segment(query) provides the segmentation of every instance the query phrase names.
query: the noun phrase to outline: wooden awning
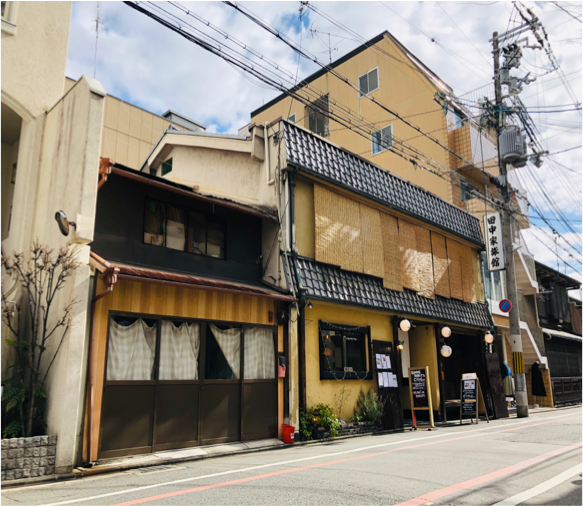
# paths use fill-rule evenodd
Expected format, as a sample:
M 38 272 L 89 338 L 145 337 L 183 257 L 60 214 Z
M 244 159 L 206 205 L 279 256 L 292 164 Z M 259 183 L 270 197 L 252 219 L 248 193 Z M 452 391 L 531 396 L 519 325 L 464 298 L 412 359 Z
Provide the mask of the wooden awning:
M 189 286 L 193 288 L 206 289 L 253 296 L 265 297 L 292 302 L 297 301 L 292 295 L 286 294 L 265 286 L 196 275 L 142 267 L 106 260 L 91 251 L 90 256 L 90 264 L 101 272 L 115 269 L 119 278 L 124 278 L 129 280 L 179 286 Z

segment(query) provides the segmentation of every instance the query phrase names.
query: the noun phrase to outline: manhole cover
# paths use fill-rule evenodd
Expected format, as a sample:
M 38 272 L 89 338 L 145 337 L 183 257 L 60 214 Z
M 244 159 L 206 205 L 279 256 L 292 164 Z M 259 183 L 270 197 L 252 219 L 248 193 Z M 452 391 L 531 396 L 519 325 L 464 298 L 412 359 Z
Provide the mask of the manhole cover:
M 159 465 L 155 466 L 150 466 L 136 469 L 131 472 L 138 474 L 147 474 L 152 473 L 173 470 L 179 469 L 183 468 L 178 466 L 172 465 Z

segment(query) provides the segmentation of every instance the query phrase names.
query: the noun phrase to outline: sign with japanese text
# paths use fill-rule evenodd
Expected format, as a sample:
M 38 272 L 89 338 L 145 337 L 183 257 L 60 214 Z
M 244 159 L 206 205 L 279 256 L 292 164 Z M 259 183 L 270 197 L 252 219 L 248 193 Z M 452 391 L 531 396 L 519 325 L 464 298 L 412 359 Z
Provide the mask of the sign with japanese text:
M 491 271 L 498 271 L 506 269 L 505 254 L 503 236 L 503 230 L 501 217 L 499 212 L 484 215 L 484 221 L 485 241 L 487 254 L 488 270 Z

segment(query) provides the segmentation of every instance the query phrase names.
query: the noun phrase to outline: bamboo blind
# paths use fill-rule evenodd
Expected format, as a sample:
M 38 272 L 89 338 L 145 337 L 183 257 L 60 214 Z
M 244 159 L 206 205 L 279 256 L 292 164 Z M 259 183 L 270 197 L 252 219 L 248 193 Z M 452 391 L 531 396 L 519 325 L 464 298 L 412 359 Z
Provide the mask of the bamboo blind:
M 412 290 L 419 291 L 419 282 L 417 268 L 418 263 L 417 260 L 416 239 L 415 226 L 412 224 L 403 220 L 399 220 L 399 240 L 401 261 L 402 277 L 403 286 Z
M 416 268 L 417 272 L 419 289 L 417 294 L 429 298 L 435 298 L 435 291 L 433 267 L 430 230 L 420 226 L 415 226 L 416 248 L 416 260 L 417 264 Z
M 432 253 L 433 259 L 433 268 L 435 284 L 435 294 L 446 297 L 450 297 L 449 261 L 448 259 L 446 245 L 446 240 L 444 236 L 433 232 L 431 232 Z
M 474 268 L 473 266 L 472 251 L 469 246 L 461 245 L 461 260 L 462 282 L 463 302 L 470 302 L 474 303 L 477 302 L 475 286 Z
M 388 289 L 402 291 L 403 289 L 401 262 L 401 257 L 399 245 L 399 224 L 397 218 L 385 213 L 380 213 L 382 229 L 383 256 L 384 264 L 384 270 L 383 283 L 384 287 Z
M 450 297 L 463 300 L 462 274 L 461 261 L 461 250 L 463 245 L 454 240 L 447 238 L 446 240 L 447 252 L 449 263 Z
M 360 203 L 330 191 L 319 185 L 314 185 L 315 218 L 316 222 L 316 260 L 339 266 L 344 269 L 357 272 L 364 272 L 363 257 L 363 246 L 361 237 Z
M 364 273 L 379 277 L 384 278 L 383 233 L 382 229 L 380 211 L 365 205 L 360 204 L 361 235 L 362 239 Z

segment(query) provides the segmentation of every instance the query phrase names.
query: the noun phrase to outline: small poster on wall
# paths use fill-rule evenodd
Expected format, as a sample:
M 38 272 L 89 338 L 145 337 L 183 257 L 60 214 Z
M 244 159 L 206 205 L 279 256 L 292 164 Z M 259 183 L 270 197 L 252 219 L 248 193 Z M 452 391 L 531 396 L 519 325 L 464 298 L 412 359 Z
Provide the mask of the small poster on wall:
M 378 386 L 382 388 L 382 387 L 386 386 L 384 384 L 383 374 L 384 373 L 380 372 L 378 374 Z
M 377 369 L 382 369 L 382 358 L 381 354 L 376 354 L 376 363 Z

